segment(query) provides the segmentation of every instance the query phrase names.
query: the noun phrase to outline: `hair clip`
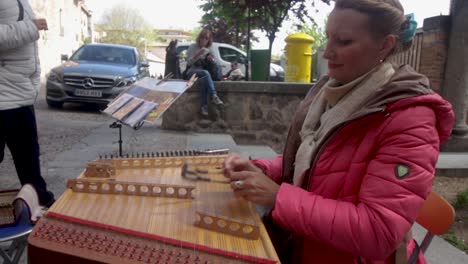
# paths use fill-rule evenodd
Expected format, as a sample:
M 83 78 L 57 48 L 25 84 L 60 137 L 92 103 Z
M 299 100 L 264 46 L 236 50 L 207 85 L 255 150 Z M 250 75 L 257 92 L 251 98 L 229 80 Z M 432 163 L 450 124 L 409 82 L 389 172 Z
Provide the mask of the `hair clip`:
M 417 23 L 414 17 L 414 14 L 412 13 L 405 15 L 408 24 L 407 28 L 403 30 L 401 37 L 401 41 L 402 43 L 406 43 L 410 42 L 413 38 L 415 36 L 417 27 Z

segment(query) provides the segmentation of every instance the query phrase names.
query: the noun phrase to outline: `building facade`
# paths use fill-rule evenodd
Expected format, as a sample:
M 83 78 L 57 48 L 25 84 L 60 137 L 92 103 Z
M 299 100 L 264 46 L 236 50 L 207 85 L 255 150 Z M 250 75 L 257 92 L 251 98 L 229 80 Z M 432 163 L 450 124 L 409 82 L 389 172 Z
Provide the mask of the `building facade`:
M 67 55 L 69 56 L 85 42 L 91 42 L 93 39 L 93 27 L 91 11 L 86 6 L 84 0 L 56 0 L 52 1 L 44 0 L 29 0 L 32 7 L 36 14 L 37 18 L 46 18 L 48 25 L 48 30 L 40 33 L 41 36 L 38 42 L 39 46 L 39 55 L 41 62 L 42 76 L 48 73 L 50 69 L 61 63 L 61 55 Z

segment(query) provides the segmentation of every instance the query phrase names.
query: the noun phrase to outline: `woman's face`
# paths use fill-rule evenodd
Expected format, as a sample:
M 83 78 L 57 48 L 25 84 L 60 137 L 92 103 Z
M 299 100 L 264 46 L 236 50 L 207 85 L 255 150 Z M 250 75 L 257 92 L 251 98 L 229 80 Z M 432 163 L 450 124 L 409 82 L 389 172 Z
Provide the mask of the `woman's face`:
M 200 41 L 200 46 L 202 47 L 206 47 L 208 43 L 210 38 L 209 34 L 203 34 L 205 35 L 201 35 L 200 38 L 199 43 Z
M 367 72 L 377 65 L 383 57 L 382 48 L 381 49 L 383 40 L 379 40 L 372 36 L 369 30 L 369 25 L 368 16 L 352 9 L 334 9 L 329 16 L 326 31 L 328 40 L 323 57 L 328 60 L 329 76 L 343 83 L 347 83 Z

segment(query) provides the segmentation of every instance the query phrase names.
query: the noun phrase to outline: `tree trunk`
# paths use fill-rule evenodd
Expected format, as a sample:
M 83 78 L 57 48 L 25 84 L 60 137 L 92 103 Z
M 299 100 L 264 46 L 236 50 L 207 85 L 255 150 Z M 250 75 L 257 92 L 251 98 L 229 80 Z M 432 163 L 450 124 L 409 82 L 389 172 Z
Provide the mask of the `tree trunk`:
M 270 66 L 272 54 L 272 46 L 275 39 L 275 34 L 271 35 L 273 36 L 268 36 L 269 42 L 269 52 L 268 61 L 267 68 L 269 73 L 270 71 Z M 268 79 L 270 76 L 270 74 L 268 74 Z
M 452 0 L 451 5 L 452 26 L 451 29 L 449 42 L 448 57 L 445 73 L 445 79 L 444 83 L 443 96 L 447 98 L 452 104 L 455 115 L 455 124 L 453 134 L 458 135 L 468 135 L 468 127 L 466 121 L 467 116 L 468 94 L 468 8 L 468 0 Z

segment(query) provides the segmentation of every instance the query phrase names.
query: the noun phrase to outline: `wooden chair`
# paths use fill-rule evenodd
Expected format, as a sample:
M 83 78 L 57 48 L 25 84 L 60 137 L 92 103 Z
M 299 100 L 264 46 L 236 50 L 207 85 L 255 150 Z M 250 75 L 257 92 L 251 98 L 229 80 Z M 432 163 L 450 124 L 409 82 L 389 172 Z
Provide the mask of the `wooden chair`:
M 412 264 L 416 263 L 420 252 L 425 253 L 429 246 L 435 234 L 436 235 L 440 235 L 446 232 L 454 222 L 455 213 L 454 209 L 448 201 L 435 192 L 431 192 L 427 198 L 416 220 L 417 223 L 427 230 L 426 234 L 419 246 L 415 240 L 416 245 L 407 262 L 406 245 L 406 241 L 412 237 L 411 230 L 407 235 L 404 240 L 395 251 L 395 264 Z
M 438 194 L 434 192 L 431 192 L 426 200 L 420 213 L 416 221 L 419 224 L 424 227 L 427 231 L 425 236 L 423 240 L 420 244 L 420 248 L 423 253 L 427 250 L 434 236 L 444 234 L 450 228 L 454 221 L 455 217 L 455 213 L 454 209 L 450 203 Z

